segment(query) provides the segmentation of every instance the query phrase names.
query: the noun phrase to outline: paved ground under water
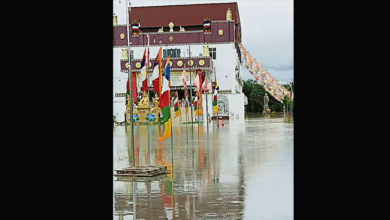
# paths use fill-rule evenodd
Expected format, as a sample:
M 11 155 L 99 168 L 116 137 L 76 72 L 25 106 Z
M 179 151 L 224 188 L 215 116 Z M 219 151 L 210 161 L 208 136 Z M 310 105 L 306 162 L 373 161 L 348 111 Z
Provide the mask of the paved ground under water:
M 150 152 L 148 148 L 148 127 L 144 125 L 134 126 L 135 158 L 136 165 L 147 165 L 150 159 L 150 165 L 166 165 L 172 173 L 149 178 L 130 178 L 122 179 L 114 176 L 114 220 L 134 219 L 134 214 L 137 219 L 232 219 L 293 220 L 293 121 L 283 118 L 283 114 L 276 114 L 271 117 L 253 116 L 249 113 L 247 119 L 240 121 L 224 121 L 224 127 L 217 128 L 215 122 L 209 125 L 208 132 L 206 124 L 199 127 L 194 124 L 193 135 L 191 125 L 180 124 L 178 119 L 174 119 L 173 128 L 173 149 L 169 138 L 161 142 L 156 141 L 162 134 L 164 126 L 150 125 Z M 114 169 L 120 169 L 131 165 L 132 152 L 130 139 L 131 135 L 129 126 L 114 126 Z M 185 116 L 181 116 L 181 122 L 185 122 Z

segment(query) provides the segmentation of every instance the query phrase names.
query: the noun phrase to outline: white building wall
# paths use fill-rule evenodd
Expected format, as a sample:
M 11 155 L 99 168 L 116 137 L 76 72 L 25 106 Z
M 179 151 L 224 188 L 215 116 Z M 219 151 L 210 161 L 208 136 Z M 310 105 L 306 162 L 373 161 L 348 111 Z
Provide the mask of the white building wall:
M 120 48 L 113 48 L 113 101 L 114 99 L 113 108 L 113 113 L 115 117 L 116 115 L 116 120 L 120 122 L 125 120 L 124 113 L 126 109 L 125 107 L 126 99 L 125 97 L 115 97 L 115 93 L 126 93 L 126 85 L 128 77 L 128 74 L 120 71 L 120 59 L 122 56 L 122 49 Z
M 220 90 L 231 90 L 231 93 L 236 93 L 236 87 L 237 81 L 235 77 L 236 73 L 235 69 L 237 65 L 237 59 L 238 55 L 235 48 L 234 43 L 230 43 L 228 44 L 210 44 L 209 47 L 212 48 L 216 47 L 216 58 L 213 62 L 215 66 L 217 75 L 216 77 L 220 88 Z

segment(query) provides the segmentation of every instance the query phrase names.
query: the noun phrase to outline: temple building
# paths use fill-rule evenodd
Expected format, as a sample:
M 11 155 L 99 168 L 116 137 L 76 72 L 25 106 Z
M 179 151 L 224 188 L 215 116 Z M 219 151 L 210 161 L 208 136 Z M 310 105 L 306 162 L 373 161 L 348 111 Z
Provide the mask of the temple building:
M 140 96 L 141 82 L 140 78 L 141 60 L 145 49 L 149 44 L 150 56 L 150 62 L 147 70 L 151 75 L 155 58 L 161 46 L 162 49 L 162 68 L 164 68 L 168 56 L 170 56 L 171 74 L 171 95 L 178 91 L 179 99 L 184 100 L 184 88 L 182 80 L 182 75 L 184 68 L 187 73 L 187 87 L 192 90 L 192 94 L 194 98 L 196 89 L 193 85 L 196 71 L 201 71 L 208 83 L 211 81 L 214 90 L 216 80 L 219 87 L 218 96 L 219 116 L 224 116 L 230 119 L 244 119 L 244 104 L 246 98 L 242 91 L 243 82 L 241 71 L 241 59 L 238 44 L 242 40 L 239 12 L 237 3 L 219 3 L 137 7 L 131 7 L 129 16 L 131 61 L 132 78 L 137 80 L 132 83 L 137 85 L 137 92 Z M 114 115 L 118 121 L 124 121 L 124 117 L 126 98 L 126 87 L 128 76 L 128 64 L 126 7 L 127 1 L 114 0 L 113 29 L 113 77 Z M 212 105 L 212 95 L 208 95 L 208 110 L 209 116 L 213 116 Z M 203 114 L 206 119 L 206 95 L 204 94 L 202 99 L 203 103 Z

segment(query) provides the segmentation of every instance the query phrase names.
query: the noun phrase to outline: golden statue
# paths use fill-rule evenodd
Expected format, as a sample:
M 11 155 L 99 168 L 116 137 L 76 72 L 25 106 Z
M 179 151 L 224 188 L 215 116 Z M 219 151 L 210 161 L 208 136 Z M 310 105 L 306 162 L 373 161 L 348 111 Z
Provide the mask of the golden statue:
M 171 21 L 169 24 L 170 29 L 169 32 L 173 32 L 174 23 Z
M 122 59 L 124 59 L 128 60 L 128 52 L 127 48 L 122 48 Z
M 209 53 L 209 48 L 206 42 L 205 45 L 203 47 L 203 56 L 210 56 Z
M 113 18 L 113 26 L 118 26 L 117 14 L 116 16 L 114 13 Z
M 148 109 L 149 105 L 149 100 L 148 96 L 146 92 L 145 93 L 144 91 L 143 96 L 139 103 L 137 107 L 137 111 L 139 109 Z
M 230 9 L 229 7 L 226 13 L 226 20 L 228 21 L 232 21 L 232 14 L 230 10 Z
M 159 109 L 158 104 L 159 103 L 157 93 L 156 91 L 155 96 L 153 99 L 152 97 L 154 105 L 154 109 Z

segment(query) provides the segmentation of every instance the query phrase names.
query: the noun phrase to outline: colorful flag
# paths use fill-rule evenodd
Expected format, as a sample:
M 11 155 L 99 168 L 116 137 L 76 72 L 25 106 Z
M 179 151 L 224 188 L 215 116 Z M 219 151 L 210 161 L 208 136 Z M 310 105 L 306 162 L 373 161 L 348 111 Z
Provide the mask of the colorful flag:
M 137 90 L 136 85 L 136 75 L 134 72 L 132 75 L 132 87 L 133 103 L 137 103 L 137 93 L 136 88 Z M 126 92 L 128 96 L 129 97 L 130 97 L 129 80 L 127 80 L 126 91 Z M 128 104 L 126 98 L 126 105 Z
M 202 89 L 201 87 L 202 91 L 207 91 L 206 82 L 205 80 L 202 85 Z
M 197 92 L 197 96 L 195 98 L 194 105 L 193 103 L 194 109 L 194 115 L 197 116 L 201 115 L 202 113 L 202 100 L 200 97 L 198 100 L 198 96 L 201 96 L 200 92 Z
M 182 76 L 182 80 L 184 88 L 185 91 L 186 88 L 187 75 L 186 71 L 185 66 L 184 64 L 184 68 Z
M 212 101 L 213 109 L 213 113 L 215 116 L 218 112 L 217 96 L 217 93 L 215 93 L 214 96 L 213 103 Z
M 194 102 L 193 101 L 194 111 L 194 115 L 197 116 L 198 116 L 198 99 L 196 95 Z
M 193 83 L 194 86 L 196 86 L 198 91 L 200 90 L 200 80 L 199 76 L 200 78 L 199 73 L 201 71 L 197 70 L 196 71 L 196 77 Z
M 216 83 L 215 89 L 216 91 L 215 92 L 219 91 L 219 86 L 217 80 Z
M 158 52 L 154 63 L 153 72 L 151 78 L 152 83 L 153 87 L 153 92 L 156 93 L 157 91 L 160 92 L 159 89 L 160 82 L 161 68 L 161 46 Z M 160 93 L 159 95 L 161 95 Z
M 159 120 L 161 122 L 165 123 L 164 133 L 162 137 L 158 138 L 158 142 L 159 141 L 163 140 L 171 136 L 171 127 L 170 122 L 171 124 L 170 113 L 170 86 L 169 82 L 170 78 L 170 69 L 169 60 L 170 58 L 169 55 L 165 66 L 165 70 L 163 74 L 162 73 L 161 88 L 161 94 L 158 106 L 161 110 L 162 116 Z
M 163 74 L 162 73 L 161 88 L 161 95 L 160 97 L 158 106 L 161 110 L 163 117 L 160 118 L 160 122 L 164 122 L 163 123 L 167 122 L 170 117 L 170 109 L 169 111 L 170 103 L 170 95 L 169 97 L 170 89 L 169 81 L 170 79 L 170 68 L 169 61 L 170 57 L 168 57 L 165 67 L 165 70 Z
M 143 56 L 141 63 L 141 72 L 140 77 L 141 75 L 141 80 L 142 86 L 141 91 L 146 92 L 147 92 L 147 61 L 146 52 L 146 48 L 145 48 Z
M 189 111 L 188 108 L 189 105 L 187 92 L 185 89 L 185 114 L 188 114 Z
M 181 115 L 181 114 L 178 98 L 178 94 L 177 91 L 174 97 L 174 118 L 176 118 Z

